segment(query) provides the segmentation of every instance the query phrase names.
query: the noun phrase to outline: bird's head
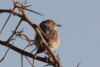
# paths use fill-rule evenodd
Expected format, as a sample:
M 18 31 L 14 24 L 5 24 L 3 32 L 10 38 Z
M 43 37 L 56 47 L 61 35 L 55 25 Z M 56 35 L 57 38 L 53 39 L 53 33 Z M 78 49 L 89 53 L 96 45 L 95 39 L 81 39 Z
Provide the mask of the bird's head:
M 49 20 L 46 20 L 40 23 L 40 27 L 45 26 L 52 28 L 56 30 L 58 26 L 59 27 L 62 25 L 56 24 L 53 20 L 47 19 Z

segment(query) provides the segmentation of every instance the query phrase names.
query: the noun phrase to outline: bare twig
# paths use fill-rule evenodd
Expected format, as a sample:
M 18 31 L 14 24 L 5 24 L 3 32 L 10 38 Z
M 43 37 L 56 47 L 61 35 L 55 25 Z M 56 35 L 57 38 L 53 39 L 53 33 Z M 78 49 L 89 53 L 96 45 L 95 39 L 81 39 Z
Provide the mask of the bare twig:
M 23 55 L 21 53 L 21 67 L 23 67 Z
M 23 33 L 23 29 L 20 31 L 15 32 L 16 36 L 17 35 L 23 36 L 22 35 L 26 37 L 26 40 L 30 43 L 25 47 L 24 51 L 31 45 L 32 41 L 29 40 L 31 40 L 28 36 Z M 23 55 L 21 53 L 21 67 L 23 67 Z M 26 59 L 28 59 L 27 57 Z M 12 32 L 13 32 L 13 31 L 12 30 Z
M 21 53 L 21 66 L 23 67 L 23 55 Z M 25 47 L 24 51 L 30 46 L 31 42 L 29 42 L 29 44 Z M 25 57 L 29 62 L 32 66 L 33 66 L 33 65 L 26 56 Z
M 60 61 L 59 55 L 58 53 L 57 56 Z
M 25 33 L 21 31 L 14 32 L 16 33 L 14 34 L 18 35 L 22 36 L 23 35 L 26 39 L 23 40 L 27 40 L 29 42 L 35 42 L 35 41 L 29 38 Z M 20 38 L 22 39 L 24 38 Z
M 50 66 L 50 64 L 46 65 L 42 67 Z
M 1 34 L 8 21 L 12 14 L 15 9 L 15 6 L 7 19 L 0 32 L 0 34 Z
M 45 16 L 37 12 L 26 8 L 27 7 L 22 7 L 16 6 L 17 8 L 21 8 L 27 10 L 31 12 L 33 12 L 42 16 Z
M 6 21 L 3 27 L 2 28 L 1 32 L 0 33 L 1 34 L 4 28 L 11 16 L 15 9 L 18 3 L 19 4 L 21 2 L 16 2 L 13 0 L 14 6 L 13 10 L 12 11 Z
M 33 67 L 34 67 L 34 63 L 33 65 L 25 55 L 26 58 Z
M 25 47 L 24 52 L 31 44 L 31 42 L 29 42 L 29 44 Z
M 7 47 L 9 44 L 9 43 L 14 35 L 14 34 L 22 21 L 22 19 L 21 19 L 18 24 L 13 33 L 8 40 L 8 42 Z
M 4 56 L 0 61 L 1 63 L 3 61 L 10 48 L 9 47 Z
M 23 67 L 23 55 L 21 53 L 21 66 Z M 24 50 L 25 51 L 31 43 L 31 41 Z
M 33 64 L 34 64 L 34 58 L 33 60 Z M 33 66 L 33 67 L 34 67 L 35 66 Z
M 37 49 L 36 47 L 35 49 L 34 49 L 29 53 L 31 53 Z
M 27 2 L 26 0 L 25 1 L 24 5 L 28 3 Z
M 29 7 L 34 5 L 27 5 L 29 6 L 23 6 L 25 7 Z
M 0 61 L 1 63 L 3 61 L 7 54 L 9 50 L 12 46 L 10 46 L 6 52 L 4 56 Z M 12 44 L 13 46 L 13 44 L 15 41 L 15 39 Z
M 79 66 L 81 62 L 76 66 L 78 67 L 79 67 Z
M 54 67 L 59 67 L 54 64 L 56 63 L 50 63 L 52 64 L 48 64 L 44 66 L 42 67 L 44 67 L 52 65 L 54 65 Z

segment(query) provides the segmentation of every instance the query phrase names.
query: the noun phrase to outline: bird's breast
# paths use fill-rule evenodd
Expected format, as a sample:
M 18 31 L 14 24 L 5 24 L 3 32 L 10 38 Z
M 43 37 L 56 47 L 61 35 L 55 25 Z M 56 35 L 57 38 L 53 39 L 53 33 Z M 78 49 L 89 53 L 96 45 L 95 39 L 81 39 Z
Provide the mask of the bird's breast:
M 47 29 L 44 30 L 46 31 L 42 30 L 46 35 L 48 37 L 46 37 L 42 34 L 45 40 L 48 44 L 51 44 L 47 46 L 49 46 L 51 50 L 57 49 L 60 43 L 60 38 L 58 32 L 56 30 L 52 30 L 47 28 Z M 39 42 L 39 38 L 38 35 L 36 35 L 35 40 Z M 38 48 L 40 45 L 41 44 L 37 43 L 34 45 Z

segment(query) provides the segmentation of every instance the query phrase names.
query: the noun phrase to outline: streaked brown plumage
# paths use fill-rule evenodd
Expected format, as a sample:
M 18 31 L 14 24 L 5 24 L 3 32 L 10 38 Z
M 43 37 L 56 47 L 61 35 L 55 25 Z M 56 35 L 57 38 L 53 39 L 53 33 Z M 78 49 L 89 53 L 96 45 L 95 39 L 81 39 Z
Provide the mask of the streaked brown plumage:
M 39 26 L 41 29 L 46 35 L 45 37 L 43 34 L 44 33 L 41 33 L 46 41 L 49 45 L 48 45 L 51 50 L 57 49 L 59 45 L 60 41 L 59 35 L 57 31 L 56 30 L 58 26 L 62 26 L 61 25 L 57 25 L 53 20 L 44 20 L 46 21 L 42 21 Z M 36 53 L 36 54 L 41 53 L 45 51 L 46 51 L 46 49 L 43 44 L 40 44 L 39 40 L 40 41 L 38 36 L 36 33 L 35 41 L 39 42 L 34 45 L 38 48 L 38 49 Z M 47 36 L 47 37 L 46 38 L 46 36 Z

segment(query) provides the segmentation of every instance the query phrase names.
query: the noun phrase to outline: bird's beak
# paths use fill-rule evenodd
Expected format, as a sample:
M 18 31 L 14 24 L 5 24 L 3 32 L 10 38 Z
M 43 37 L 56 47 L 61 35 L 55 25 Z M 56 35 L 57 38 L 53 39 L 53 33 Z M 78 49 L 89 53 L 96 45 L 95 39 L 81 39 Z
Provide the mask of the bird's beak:
M 61 27 L 61 25 L 57 24 L 57 27 Z

